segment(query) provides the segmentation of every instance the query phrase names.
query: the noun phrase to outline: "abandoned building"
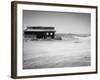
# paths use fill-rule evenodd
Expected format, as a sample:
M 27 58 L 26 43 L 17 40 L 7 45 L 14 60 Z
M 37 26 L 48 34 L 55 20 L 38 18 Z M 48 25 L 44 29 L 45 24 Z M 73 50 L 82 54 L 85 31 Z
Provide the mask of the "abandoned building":
M 54 27 L 50 27 L 38 26 L 31 26 L 27 27 L 24 31 L 24 37 L 26 38 L 39 39 L 54 39 L 55 37 L 55 32 L 56 32 Z

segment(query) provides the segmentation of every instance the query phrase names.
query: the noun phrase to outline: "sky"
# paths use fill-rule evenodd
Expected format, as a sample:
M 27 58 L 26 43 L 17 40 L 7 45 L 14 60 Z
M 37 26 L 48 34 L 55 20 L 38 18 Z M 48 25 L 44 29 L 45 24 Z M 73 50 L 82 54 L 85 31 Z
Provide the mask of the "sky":
M 45 26 L 49 27 L 47 26 L 55 27 L 56 33 L 68 33 L 83 34 L 90 34 L 91 32 L 91 15 L 88 13 L 78 13 L 66 12 L 62 12 L 46 11 L 39 11 L 27 10 L 23 10 L 23 26 L 24 28 L 22 29 L 26 29 L 27 26 L 43 26 L 47 27 Z

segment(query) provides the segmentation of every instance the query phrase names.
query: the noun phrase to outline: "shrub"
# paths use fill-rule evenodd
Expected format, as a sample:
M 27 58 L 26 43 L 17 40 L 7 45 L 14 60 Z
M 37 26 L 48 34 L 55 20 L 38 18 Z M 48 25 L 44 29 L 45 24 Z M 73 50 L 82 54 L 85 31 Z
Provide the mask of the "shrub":
M 61 40 L 63 39 L 59 36 L 55 36 L 55 40 Z

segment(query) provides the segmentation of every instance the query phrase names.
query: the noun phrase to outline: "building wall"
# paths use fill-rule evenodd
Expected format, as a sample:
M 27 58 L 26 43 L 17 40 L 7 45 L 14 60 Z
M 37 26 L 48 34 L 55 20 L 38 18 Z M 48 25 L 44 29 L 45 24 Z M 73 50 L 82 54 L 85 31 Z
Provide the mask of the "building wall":
M 26 31 L 24 31 L 24 37 L 27 38 L 40 39 L 38 38 L 45 39 L 49 38 L 54 39 L 55 35 L 55 32 L 48 31 L 46 32 L 38 32 L 30 31 L 32 32 Z

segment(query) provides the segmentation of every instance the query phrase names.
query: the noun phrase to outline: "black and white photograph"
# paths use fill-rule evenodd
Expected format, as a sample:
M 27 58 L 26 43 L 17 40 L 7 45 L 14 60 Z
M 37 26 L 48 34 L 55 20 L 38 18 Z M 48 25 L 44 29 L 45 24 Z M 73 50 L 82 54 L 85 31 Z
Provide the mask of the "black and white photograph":
M 45 68 L 52 68 L 71 67 L 75 67 L 90 66 L 91 64 L 91 25 L 90 21 L 91 15 L 88 13 L 78 13 L 64 12 L 60 12 L 42 11 L 37 11 L 27 10 L 23 10 L 23 44 L 23 51 L 24 49 L 23 56 L 23 69 L 35 69 L 40 68 L 38 69 Z
M 13 79 L 14 78 L 19 78 L 36 77 L 57 76 L 81 74 L 88 74 L 97 73 L 97 6 L 81 5 L 60 4 L 47 3 L 29 2 L 25 2 L 15 1 L 13 2 L 12 3 L 12 16 L 11 20 L 12 24 L 12 45 L 11 62 L 12 66 L 11 70 Z

